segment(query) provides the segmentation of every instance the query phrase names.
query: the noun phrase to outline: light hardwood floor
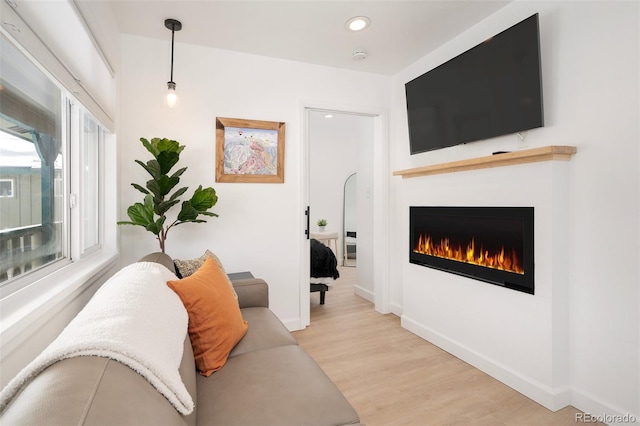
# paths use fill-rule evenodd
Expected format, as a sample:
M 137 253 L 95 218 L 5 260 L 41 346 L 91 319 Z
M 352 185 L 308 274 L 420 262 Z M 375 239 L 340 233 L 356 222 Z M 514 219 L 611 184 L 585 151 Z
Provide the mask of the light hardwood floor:
M 577 410 L 570 406 L 554 413 L 477 369 L 402 328 L 398 317 L 392 314 L 383 315 L 376 312 L 371 303 L 355 295 L 354 290 L 356 268 L 339 267 L 341 277 L 326 295 L 325 305 L 319 305 L 319 293 L 311 293 L 311 325 L 304 330 L 293 332 L 299 344 L 314 358 L 356 409 L 362 422 L 368 426 L 387 425 L 524 425 L 575 425 Z

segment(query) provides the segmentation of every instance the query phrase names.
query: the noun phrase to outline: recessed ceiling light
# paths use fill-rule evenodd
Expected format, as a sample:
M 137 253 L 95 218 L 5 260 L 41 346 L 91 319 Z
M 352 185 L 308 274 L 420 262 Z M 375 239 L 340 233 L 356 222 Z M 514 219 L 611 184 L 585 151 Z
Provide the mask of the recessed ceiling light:
M 370 19 L 368 17 L 362 16 L 357 16 L 350 19 L 346 22 L 346 26 L 349 30 L 354 31 L 360 31 L 368 27 L 371 23 Z
M 325 113 L 324 118 L 330 119 L 328 118 L 333 118 L 333 114 L 326 114 Z

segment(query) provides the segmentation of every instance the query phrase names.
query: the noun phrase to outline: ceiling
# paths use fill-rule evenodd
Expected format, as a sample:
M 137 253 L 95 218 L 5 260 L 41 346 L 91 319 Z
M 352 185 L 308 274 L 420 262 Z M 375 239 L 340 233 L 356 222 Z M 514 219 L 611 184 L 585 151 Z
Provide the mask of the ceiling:
M 305 0 L 283 1 L 154 0 L 109 0 L 117 17 L 120 32 L 152 38 L 171 40 L 171 32 L 163 26 L 166 18 L 181 20 L 182 30 L 175 34 L 176 43 L 188 43 L 264 56 L 387 75 L 393 75 L 506 5 L 512 0 L 411 0 L 375 1 L 361 0 L 341 1 L 333 0 L 311 1 Z M 371 26 L 359 32 L 352 32 L 346 29 L 345 23 L 350 17 L 365 15 L 371 20 Z M 367 58 L 358 62 L 352 58 L 354 49 L 365 49 Z

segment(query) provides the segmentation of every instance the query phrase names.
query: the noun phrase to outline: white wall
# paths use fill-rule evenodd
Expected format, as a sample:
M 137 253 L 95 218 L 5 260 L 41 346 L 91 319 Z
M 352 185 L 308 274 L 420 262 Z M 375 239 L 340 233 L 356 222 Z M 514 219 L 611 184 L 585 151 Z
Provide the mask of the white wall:
M 355 294 L 375 303 L 375 293 L 374 284 L 376 256 L 379 256 L 374 243 L 374 180 L 375 176 L 374 151 L 374 119 L 370 117 L 361 117 L 363 124 L 358 143 L 358 155 L 357 159 L 358 171 L 356 186 L 357 230 L 357 268 Z
M 409 156 L 403 86 L 410 80 L 538 11 L 540 18 L 545 127 L 527 132 L 524 148 L 552 145 L 577 145 L 578 152 L 570 162 L 552 166 L 532 165 L 403 180 L 396 177 L 391 184 L 392 222 L 393 230 L 391 275 L 403 284 L 391 288 L 391 303 L 403 306 L 405 317 L 474 364 L 513 386 L 537 394 L 529 396 L 548 406 L 565 401 L 591 414 L 632 414 L 640 419 L 639 220 L 640 215 L 639 148 L 639 6 L 638 2 L 534 2 L 516 1 L 393 77 L 390 138 L 392 170 L 396 170 L 486 155 L 498 150 L 522 149 L 515 135 Z M 415 203 L 430 205 L 445 202 L 456 205 L 484 203 L 536 204 L 536 237 L 547 236 L 555 221 L 566 222 L 568 249 L 552 252 L 566 262 L 566 279 L 547 276 L 549 265 L 536 263 L 536 296 L 516 303 L 525 310 L 515 313 L 507 303 L 522 298 L 518 293 L 408 264 L 408 205 Z M 555 190 L 555 181 L 547 181 L 557 167 L 567 168 L 559 173 L 568 179 L 566 194 L 547 200 L 539 187 Z M 517 320 L 526 326 L 517 340 L 512 329 L 496 319 Z M 547 202 L 563 204 L 567 207 L 552 208 L 561 218 L 543 209 Z M 498 189 L 498 179 L 505 179 L 514 193 Z M 533 358 L 531 341 L 539 343 L 540 359 Z M 546 241 L 536 241 L 536 257 Z M 565 298 L 568 306 L 561 310 Z
M 221 216 L 203 224 L 186 224 L 170 231 L 167 243 L 167 253 L 176 258 L 186 259 L 199 256 L 208 248 L 217 253 L 228 271 L 248 270 L 270 282 L 271 308 L 290 329 L 300 328 L 300 255 L 304 241 L 304 220 L 301 182 L 303 157 L 302 146 L 302 106 L 306 101 L 359 106 L 368 109 L 388 104 L 388 78 L 376 75 L 347 71 L 184 44 L 176 36 L 174 77 L 179 98 L 178 107 L 172 110 L 165 107 L 163 101 L 169 70 L 170 42 L 127 35 L 123 35 L 121 43 L 122 80 L 120 87 L 120 108 L 121 118 L 119 136 L 120 204 L 121 218 L 126 219 L 126 207 L 139 200 L 141 195 L 128 184 L 147 181 L 144 172 L 133 160 L 149 158 L 138 141 L 140 137 L 166 137 L 176 139 L 186 147 L 181 156 L 181 164 L 189 167 L 181 182 L 193 189 L 199 184 L 215 187 L 220 200 L 213 210 Z M 215 183 L 215 120 L 216 116 L 286 122 L 285 184 Z M 159 247 L 151 234 L 138 227 L 120 227 L 121 251 L 124 263 L 130 263 Z

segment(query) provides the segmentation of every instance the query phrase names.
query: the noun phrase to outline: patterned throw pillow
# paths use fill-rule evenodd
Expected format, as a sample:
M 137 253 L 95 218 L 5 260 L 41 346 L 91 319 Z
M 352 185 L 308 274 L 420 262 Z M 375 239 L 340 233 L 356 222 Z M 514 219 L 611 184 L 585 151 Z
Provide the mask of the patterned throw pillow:
M 178 278 L 185 278 L 196 272 L 204 263 L 208 258 L 212 258 L 216 263 L 223 273 L 226 279 L 226 281 L 231 288 L 234 296 L 237 302 L 238 297 L 229 278 L 228 277 L 224 268 L 220 260 L 214 253 L 207 249 L 203 255 L 197 259 L 185 260 L 174 259 L 174 264 L 178 273 Z

